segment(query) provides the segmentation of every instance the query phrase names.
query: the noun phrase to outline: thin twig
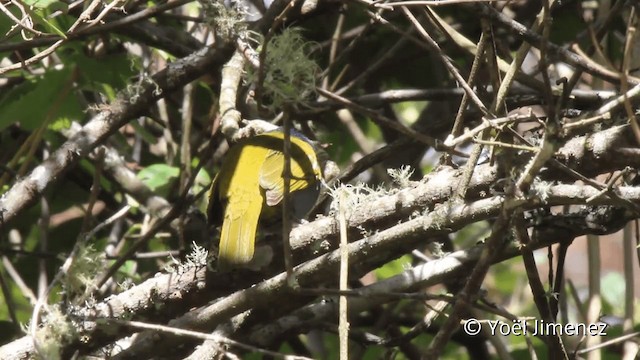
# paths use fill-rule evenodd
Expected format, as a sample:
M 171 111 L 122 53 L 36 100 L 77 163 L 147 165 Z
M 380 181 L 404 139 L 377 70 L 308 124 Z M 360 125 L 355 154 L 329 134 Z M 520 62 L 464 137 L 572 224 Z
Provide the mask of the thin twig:
M 478 97 L 473 90 L 460 74 L 456 67 L 453 64 L 450 58 L 443 53 L 439 46 L 431 37 L 418 21 L 408 8 L 403 6 L 402 9 L 406 17 L 413 23 L 415 27 L 428 44 L 432 51 L 436 52 L 443 63 L 449 72 L 462 87 L 469 96 L 472 101 L 485 116 L 491 116 L 490 112 Z
M 623 329 L 623 333 L 628 334 L 632 332 L 635 318 L 635 306 L 636 302 L 635 293 L 634 256 L 633 257 L 635 244 L 634 243 L 632 234 L 633 230 L 632 224 L 628 223 L 623 230 L 623 260 L 624 268 L 625 290 L 625 305 Z M 630 342 L 630 344 L 625 346 L 625 352 L 630 351 L 634 351 L 628 347 L 635 348 L 637 350 L 638 344 Z
M 233 55 L 226 64 L 222 67 L 222 78 L 220 86 L 219 110 L 222 117 L 221 122 L 221 131 L 229 141 L 236 139 L 240 122 L 242 119 L 240 112 L 236 109 L 237 105 L 237 95 L 244 65 L 244 57 L 242 51 L 235 51 Z
M 575 121 L 564 125 L 562 130 L 567 131 L 581 126 L 590 125 L 595 122 L 589 119 L 603 119 L 612 118 L 611 113 L 618 108 L 625 105 L 625 102 L 633 100 L 640 95 L 640 84 L 637 84 L 626 92 L 605 104 L 595 111 L 578 117 Z
M 191 83 L 184 86 L 182 108 L 182 131 L 180 143 L 180 191 L 184 192 L 192 175 L 191 139 L 192 135 L 192 123 L 194 104 L 195 86 Z M 179 250 L 182 252 L 187 250 L 187 241 L 185 238 L 184 230 L 186 213 L 183 212 L 180 216 L 178 225 L 179 229 Z
M 588 281 L 589 289 L 587 305 L 587 314 L 586 323 L 596 323 L 600 316 L 602 309 L 601 278 L 601 264 L 600 241 L 599 236 L 588 234 L 587 239 L 588 269 Z M 588 336 L 585 341 L 585 345 L 589 348 L 596 346 L 597 344 L 601 342 L 599 337 L 595 336 Z
M 581 355 L 613 345 L 619 344 L 619 343 L 636 338 L 640 336 L 640 332 L 633 332 L 635 333 L 626 334 L 590 347 L 576 351 L 575 355 Z
M 405 1 L 389 2 L 385 2 L 382 6 L 391 8 L 399 6 L 439 6 L 460 4 L 487 3 L 492 3 L 498 0 L 415 0 L 413 1 Z
M 621 85 L 621 91 L 626 92 L 628 88 L 627 81 L 630 76 L 630 72 L 632 57 L 632 55 L 636 49 L 637 45 L 637 27 L 638 19 L 636 13 L 636 6 L 632 6 L 630 10 L 627 26 L 627 31 L 623 56 L 622 72 L 623 80 L 624 80 Z M 624 107 L 628 118 L 635 136 L 638 143 L 640 143 L 640 127 L 630 99 L 624 99 Z
M 14 16 L 12 12 L 7 9 L 1 1 L 0 4 L 0 11 L 6 15 L 7 17 L 21 28 L 37 36 L 40 36 L 47 35 L 33 28 L 33 24 L 30 25 L 25 23 L 21 20 Z M 30 40 L 32 39 L 28 39 L 26 40 Z
M 289 111 L 284 110 L 283 126 L 284 135 L 283 140 L 283 153 L 284 157 L 283 174 L 282 173 L 283 181 L 282 218 L 283 228 L 283 232 L 282 236 L 284 260 L 287 277 L 287 282 L 290 287 L 294 289 L 300 288 L 295 277 L 293 267 L 293 260 L 290 241 L 290 235 L 292 226 L 291 221 L 291 214 L 293 213 L 291 207 L 291 180 L 293 176 L 291 169 L 291 132 L 292 126 Z
M 548 323 L 554 323 L 556 319 L 554 314 L 552 314 L 547 298 L 547 294 L 544 289 L 537 268 L 532 249 L 530 247 L 531 241 L 524 223 L 524 217 L 519 213 L 515 223 L 515 231 L 516 237 L 521 244 L 522 253 L 526 271 L 534 301 L 542 319 Z M 561 343 L 562 339 L 557 335 L 547 334 L 546 341 L 550 343 L 554 343 L 554 347 L 561 348 Z
M 601 69 L 594 67 L 582 57 L 563 48 L 555 44 L 549 43 L 547 49 L 550 55 L 556 55 L 569 64 L 578 67 L 582 70 L 592 75 L 614 83 L 619 83 L 621 80 L 620 76 L 601 71 Z M 539 48 L 542 44 L 543 40 L 541 36 L 531 31 L 525 26 L 490 7 L 485 5 L 481 7 L 482 11 L 482 15 L 488 16 L 492 20 L 497 23 L 510 28 L 513 32 L 526 41 Z M 638 80 L 629 78 L 629 82 L 634 85 L 638 84 Z
M 458 108 L 452 129 L 449 135 L 445 141 L 445 145 L 449 147 L 455 147 L 456 143 L 450 139 L 459 135 L 462 130 L 463 118 L 467 108 L 467 104 L 469 100 L 469 95 L 465 91 Z M 473 61 L 468 80 L 469 86 L 475 86 L 476 77 L 480 68 L 481 62 L 486 44 L 486 37 L 484 33 L 482 33 L 478 42 L 476 54 Z
M 431 146 L 439 150 L 439 144 L 437 140 L 429 136 L 425 135 L 405 126 L 398 122 L 390 119 L 379 113 L 351 101 L 339 95 L 320 88 L 316 88 L 317 91 L 328 98 L 337 101 L 354 110 L 365 114 L 371 117 L 373 121 L 381 125 L 395 130 L 402 134 Z M 455 149 L 450 151 L 455 152 Z
M 37 302 L 37 297 L 31 289 L 26 283 L 20 275 L 20 273 L 16 270 L 11 261 L 8 257 L 2 255 L 2 263 L 8 274 L 11 278 L 13 282 L 17 285 L 21 292 L 23 296 L 29 299 L 30 305 L 35 306 Z
M 406 36 L 404 36 L 397 41 L 392 44 L 389 48 L 382 52 L 382 55 L 375 61 L 373 61 L 364 69 L 352 80 L 339 89 L 333 92 L 339 95 L 343 94 L 352 88 L 357 84 L 371 77 L 374 72 L 384 65 L 387 61 L 392 60 L 392 57 L 402 50 L 408 41 Z M 409 37 L 412 31 L 407 31 Z
M 11 290 L 5 280 L 5 277 L 2 271 L 0 271 L 0 287 L 2 296 L 5 301 L 7 312 L 11 321 L 16 329 L 18 329 L 20 324 L 18 318 L 16 314 L 16 307 Z
M 340 188 L 338 196 L 339 206 L 338 215 L 338 219 L 340 230 L 340 264 L 339 287 L 340 291 L 346 291 L 348 287 L 349 256 L 348 247 L 347 219 L 351 210 L 347 204 L 349 195 L 346 188 Z M 340 296 L 339 301 L 339 336 L 340 360 L 348 360 L 349 356 L 348 349 L 349 329 L 347 299 L 345 296 Z
M 108 324 L 112 324 L 137 328 L 140 329 L 152 330 L 173 335 L 191 337 L 197 339 L 214 341 L 223 344 L 231 345 L 248 351 L 262 354 L 273 357 L 291 360 L 312 360 L 309 358 L 301 356 L 288 355 L 267 350 L 246 344 L 215 334 L 210 334 L 184 329 L 156 324 L 151 324 L 143 322 L 137 321 L 124 320 L 107 318 L 108 319 L 99 319 L 99 321 L 103 321 Z
M 444 145 L 448 147 L 456 147 L 467 141 L 472 139 L 483 131 L 487 129 L 495 128 L 496 129 L 508 124 L 514 124 L 523 121 L 530 121 L 536 118 L 530 113 L 528 114 L 512 114 L 505 117 L 493 119 L 485 119 L 481 124 L 459 136 L 456 138 L 446 141 Z
M 339 41 L 342 35 L 345 19 L 346 17 L 344 12 L 341 12 L 338 17 L 334 32 L 331 38 L 331 44 L 329 54 L 328 68 L 332 68 L 335 64 L 337 52 Z M 329 73 L 327 72 L 325 77 L 323 77 L 322 84 L 322 88 L 328 89 L 329 76 L 328 78 Z

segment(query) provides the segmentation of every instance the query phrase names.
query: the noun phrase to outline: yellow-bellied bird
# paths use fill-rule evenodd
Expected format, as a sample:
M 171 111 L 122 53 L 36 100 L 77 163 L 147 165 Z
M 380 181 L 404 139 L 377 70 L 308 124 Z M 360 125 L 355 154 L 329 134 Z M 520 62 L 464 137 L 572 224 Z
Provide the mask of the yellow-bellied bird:
M 280 219 L 282 215 L 281 204 L 284 194 L 284 156 L 283 152 L 284 140 L 284 132 L 280 129 L 242 140 L 229 149 L 219 172 L 214 179 L 209 195 L 208 216 L 210 224 L 222 225 L 219 246 L 218 268 L 245 264 L 252 261 L 259 220 L 270 222 Z M 292 208 L 291 214 L 298 219 L 304 218 L 314 204 L 319 194 L 322 172 L 315 149 L 308 138 L 296 131 L 291 131 L 291 163 L 290 196 Z

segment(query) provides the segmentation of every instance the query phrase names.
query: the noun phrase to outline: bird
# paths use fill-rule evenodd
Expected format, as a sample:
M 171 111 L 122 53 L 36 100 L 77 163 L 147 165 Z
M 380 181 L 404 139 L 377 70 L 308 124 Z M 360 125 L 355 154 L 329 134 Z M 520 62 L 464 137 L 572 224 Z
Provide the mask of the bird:
M 284 132 L 281 127 L 240 141 L 229 149 L 218 172 L 213 180 L 209 193 L 209 201 L 207 212 L 209 223 L 221 227 L 218 255 L 218 269 L 226 270 L 231 267 L 240 267 L 247 264 L 253 259 L 257 230 L 260 222 L 274 223 L 282 218 L 281 204 L 284 197 Z M 319 194 L 323 174 L 315 147 L 310 140 L 296 130 L 292 130 L 290 134 L 291 152 L 291 163 L 290 193 L 291 215 L 296 219 L 303 219 L 312 208 Z

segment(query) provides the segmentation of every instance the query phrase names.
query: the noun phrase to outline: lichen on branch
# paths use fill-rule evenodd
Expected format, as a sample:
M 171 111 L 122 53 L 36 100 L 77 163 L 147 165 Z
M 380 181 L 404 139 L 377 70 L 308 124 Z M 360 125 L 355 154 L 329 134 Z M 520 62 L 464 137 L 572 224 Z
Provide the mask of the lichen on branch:
M 258 101 L 264 106 L 272 111 L 288 107 L 305 107 L 311 96 L 315 91 L 316 77 L 319 72 L 319 68 L 315 61 L 310 57 L 309 42 L 305 40 L 300 29 L 288 28 L 278 35 L 273 36 L 267 45 L 265 55 L 260 57 L 263 59 L 259 69 L 249 68 L 246 75 L 247 82 L 260 88 Z M 263 39 L 258 40 L 263 43 Z

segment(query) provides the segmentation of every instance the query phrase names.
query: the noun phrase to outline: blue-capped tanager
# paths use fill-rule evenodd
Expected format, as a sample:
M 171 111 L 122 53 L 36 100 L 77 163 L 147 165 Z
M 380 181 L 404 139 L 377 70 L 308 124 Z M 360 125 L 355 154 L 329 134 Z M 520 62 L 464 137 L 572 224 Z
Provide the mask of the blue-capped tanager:
M 210 224 L 218 225 L 222 224 L 219 246 L 218 268 L 226 268 L 246 264 L 252 260 L 259 221 L 275 224 L 282 216 L 281 204 L 284 196 L 284 156 L 283 152 L 284 140 L 284 132 L 280 129 L 241 140 L 229 149 L 225 157 L 221 167 L 212 184 L 209 195 L 208 216 Z M 315 149 L 310 140 L 293 130 L 290 137 L 291 143 L 291 174 L 290 185 L 291 213 L 295 218 L 302 219 L 310 210 L 318 197 L 322 172 Z

